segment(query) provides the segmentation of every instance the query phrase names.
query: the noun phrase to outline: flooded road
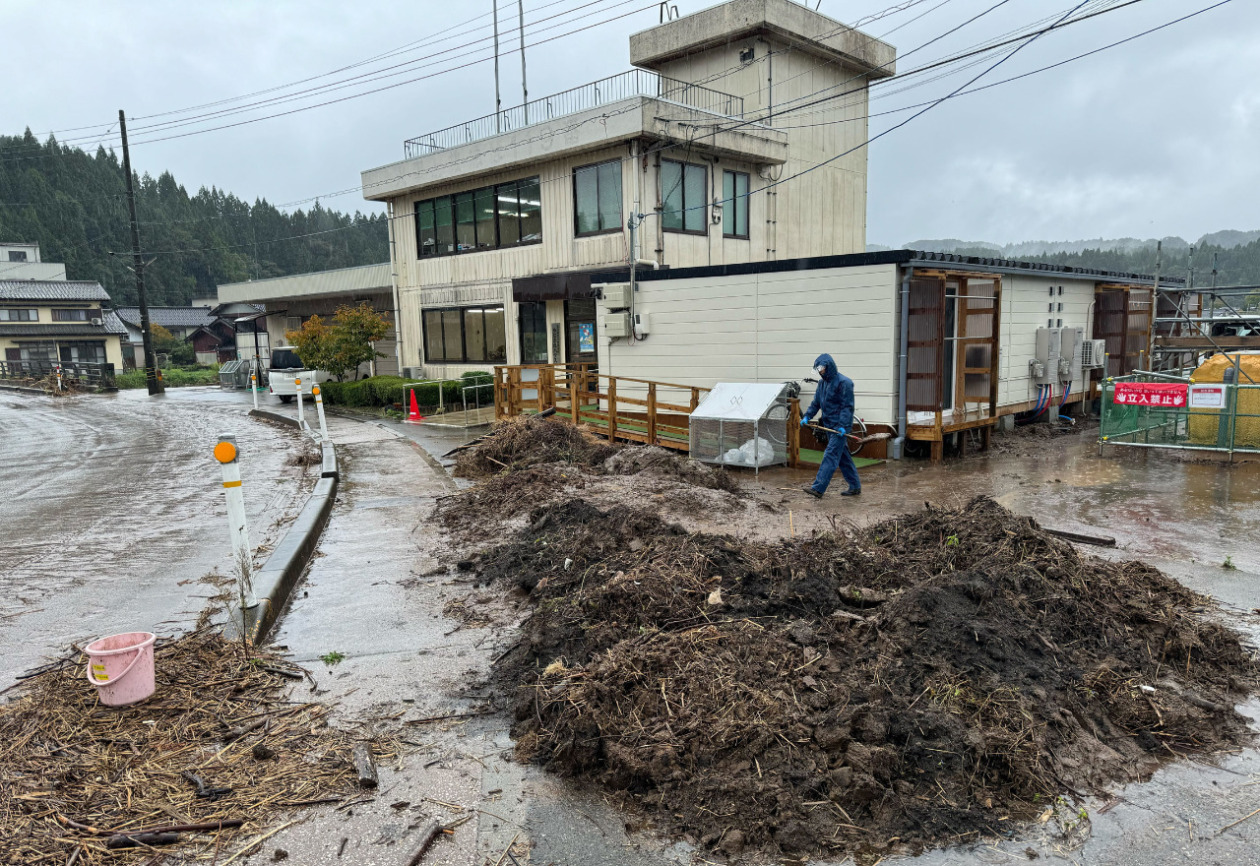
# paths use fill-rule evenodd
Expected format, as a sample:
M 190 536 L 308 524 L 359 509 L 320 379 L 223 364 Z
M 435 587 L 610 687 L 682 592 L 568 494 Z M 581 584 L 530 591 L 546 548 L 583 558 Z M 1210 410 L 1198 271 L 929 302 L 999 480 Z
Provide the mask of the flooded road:
M 217 389 L 184 389 L 151 399 L 143 390 L 59 399 L 0 391 L 0 644 L 7 647 L 0 665 L 0 683 L 62 650 L 70 642 L 123 631 L 149 630 L 167 634 L 194 620 L 216 589 L 197 580 L 216 568 L 228 574 L 230 555 L 220 471 L 210 453 L 219 433 L 235 434 L 240 447 L 246 504 L 254 546 L 273 543 L 279 525 L 297 511 L 306 471 L 287 462 L 298 446 L 297 433 L 248 419 L 246 404 L 214 400 Z

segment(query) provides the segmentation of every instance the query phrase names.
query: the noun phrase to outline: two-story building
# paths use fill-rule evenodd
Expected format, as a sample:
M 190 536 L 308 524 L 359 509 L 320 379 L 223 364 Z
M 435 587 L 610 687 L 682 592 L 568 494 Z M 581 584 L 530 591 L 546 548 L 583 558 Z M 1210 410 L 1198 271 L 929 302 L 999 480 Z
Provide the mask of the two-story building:
M 5 363 L 28 362 L 75 364 L 113 364 L 116 370 L 121 370 L 123 363 L 121 342 L 127 331 L 114 313 L 102 306 L 110 301 L 107 292 L 96 281 L 40 280 L 6 280 L 0 273 L 0 346 Z M 29 369 L 36 370 L 42 364 L 31 364 Z
M 0 280 L 66 280 L 66 267 L 64 263 L 52 263 L 42 261 L 39 243 L 30 243 L 0 242 Z
M 388 204 L 397 297 L 400 365 L 415 376 L 448 377 L 498 364 L 597 361 L 596 296 L 590 276 L 634 261 L 646 269 L 728 265 L 859 252 L 865 250 L 868 84 L 895 72 L 895 52 L 889 45 L 790 0 L 732 0 L 631 36 L 630 71 L 406 141 L 404 160 L 362 172 L 365 198 Z M 775 113 L 810 101 L 810 125 L 789 130 L 777 128 Z M 776 182 L 812 167 L 808 184 Z

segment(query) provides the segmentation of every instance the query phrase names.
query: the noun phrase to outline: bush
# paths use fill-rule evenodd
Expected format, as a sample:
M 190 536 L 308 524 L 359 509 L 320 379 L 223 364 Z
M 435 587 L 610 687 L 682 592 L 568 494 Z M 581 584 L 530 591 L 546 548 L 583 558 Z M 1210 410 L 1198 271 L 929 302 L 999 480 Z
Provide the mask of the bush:
M 219 385 L 218 365 L 206 367 L 173 368 L 161 370 L 163 383 L 168 388 L 173 387 Z M 145 370 L 141 369 L 119 374 L 115 376 L 116 386 L 120 389 L 146 388 Z
M 489 383 L 493 378 L 488 374 L 475 372 L 466 374 L 458 381 L 435 382 L 383 375 L 353 381 L 341 382 L 329 381 L 320 385 L 324 398 L 330 405 L 340 405 L 348 407 L 390 407 L 398 403 L 405 409 L 409 408 L 405 403 L 409 402 L 407 386 L 415 385 L 416 399 L 419 406 L 429 410 L 443 401 L 448 408 L 462 405 L 462 390 L 466 385 Z

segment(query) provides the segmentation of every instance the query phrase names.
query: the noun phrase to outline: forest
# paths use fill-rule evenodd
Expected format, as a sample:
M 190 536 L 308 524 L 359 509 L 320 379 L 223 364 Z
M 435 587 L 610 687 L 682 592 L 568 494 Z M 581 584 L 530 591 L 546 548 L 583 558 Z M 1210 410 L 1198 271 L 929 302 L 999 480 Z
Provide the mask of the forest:
M 261 198 L 250 203 L 218 188 L 202 188 L 192 195 L 167 171 L 155 178 L 147 173 L 135 176 L 137 219 L 146 262 L 146 291 L 150 305 L 186 305 L 192 298 L 213 295 L 218 284 L 389 261 L 386 215 L 343 214 L 316 203 L 306 210 L 283 211 Z M 58 143 L 53 137 L 41 143 L 28 131 L 22 136 L 0 136 L 0 242 L 39 242 L 42 261 L 66 263 L 68 279 L 99 280 L 117 306 L 136 304 L 124 176 L 120 154 L 99 147 L 94 154 Z

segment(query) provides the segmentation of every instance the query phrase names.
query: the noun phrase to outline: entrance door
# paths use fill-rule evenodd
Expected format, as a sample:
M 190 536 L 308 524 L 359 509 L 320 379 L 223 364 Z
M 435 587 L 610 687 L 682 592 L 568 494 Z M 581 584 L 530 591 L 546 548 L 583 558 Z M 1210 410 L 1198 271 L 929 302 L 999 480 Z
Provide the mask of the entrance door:
M 518 304 L 521 357 L 520 364 L 545 364 L 549 362 L 547 318 L 545 302 L 523 302 Z
M 570 364 L 579 362 L 595 364 L 597 357 L 595 340 L 596 304 L 594 299 L 565 300 L 566 353 L 565 357 Z

